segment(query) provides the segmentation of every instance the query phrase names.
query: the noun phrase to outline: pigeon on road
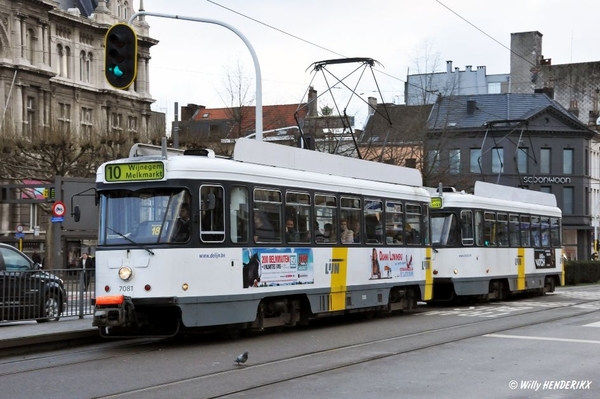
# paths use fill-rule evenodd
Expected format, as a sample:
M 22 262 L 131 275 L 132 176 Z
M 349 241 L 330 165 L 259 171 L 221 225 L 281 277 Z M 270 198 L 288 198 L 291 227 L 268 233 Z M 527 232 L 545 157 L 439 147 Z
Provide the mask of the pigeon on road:
M 244 363 L 248 360 L 248 351 L 245 351 L 245 352 L 237 356 L 236 360 L 234 361 L 238 364 L 236 365 L 240 365 Z

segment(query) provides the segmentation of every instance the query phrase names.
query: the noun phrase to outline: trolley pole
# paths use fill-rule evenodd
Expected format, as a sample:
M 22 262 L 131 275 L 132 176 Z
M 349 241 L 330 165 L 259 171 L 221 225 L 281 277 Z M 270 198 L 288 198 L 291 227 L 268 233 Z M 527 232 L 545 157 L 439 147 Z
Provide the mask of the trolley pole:
M 262 83 L 260 67 L 257 56 L 251 44 L 245 36 L 236 28 L 224 22 L 216 20 L 201 18 L 178 15 L 173 15 L 143 11 L 139 11 L 130 17 L 128 24 L 132 25 L 133 21 L 139 16 L 145 16 L 145 15 L 165 18 L 185 20 L 214 24 L 222 26 L 230 30 L 243 40 L 250 52 L 254 63 L 256 74 L 256 112 L 255 116 L 256 124 L 255 128 L 256 132 L 256 140 L 263 140 L 263 136 L 262 132 L 263 128 L 262 111 Z

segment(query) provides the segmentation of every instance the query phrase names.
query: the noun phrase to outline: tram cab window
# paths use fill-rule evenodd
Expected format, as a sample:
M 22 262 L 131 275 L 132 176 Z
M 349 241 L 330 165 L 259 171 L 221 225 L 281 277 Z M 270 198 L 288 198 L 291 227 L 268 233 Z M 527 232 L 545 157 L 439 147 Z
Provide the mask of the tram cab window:
M 184 203 L 191 206 L 191 196 L 187 190 L 176 188 L 154 188 L 135 191 L 125 190 L 114 190 L 102 194 L 100 201 L 104 211 L 100 226 L 99 244 L 104 245 L 130 245 L 134 243 L 141 244 L 180 243 L 189 240 L 190 233 L 177 237 L 177 221 Z
M 249 231 L 249 196 L 247 187 L 235 186 L 231 188 L 230 201 L 230 238 L 233 243 L 248 243 Z
M 224 191 L 222 186 L 202 185 L 200 188 L 200 236 L 202 242 L 212 243 L 223 242 L 225 237 L 224 226 Z

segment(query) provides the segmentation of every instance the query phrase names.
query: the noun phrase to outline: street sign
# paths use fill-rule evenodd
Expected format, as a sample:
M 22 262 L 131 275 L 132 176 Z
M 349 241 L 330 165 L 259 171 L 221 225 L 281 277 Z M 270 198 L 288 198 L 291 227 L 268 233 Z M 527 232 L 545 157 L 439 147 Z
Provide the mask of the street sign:
M 64 217 L 58 217 L 54 216 L 51 218 L 51 222 L 54 223 L 60 223 L 64 221 Z
M 24 227 L 22 225 L 18 225 L 17 227 L 17 231 L 18 233 L 22 233 L 24 231 Z
M 65 204 L 61 201 L 57 201 L 53 204 L 52 208 L 52 212 L 53 216 L 57 217 L 64 217 L 66 210 Z
M 21 232 L 15 234 L 15 238 L 22 239 L 25 237 L 25 234 Z

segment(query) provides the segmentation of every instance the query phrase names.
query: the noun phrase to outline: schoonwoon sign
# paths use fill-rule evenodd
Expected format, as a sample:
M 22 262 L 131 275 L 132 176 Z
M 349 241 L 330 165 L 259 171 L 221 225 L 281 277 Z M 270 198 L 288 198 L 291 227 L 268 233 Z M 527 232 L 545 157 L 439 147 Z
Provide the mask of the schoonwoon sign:
M 571 178 L 569 177 L 547 176 L 548 177 L 532 176 L 524 176 L 522 181 L 526 184 L 567 184 L 571 183 Z

